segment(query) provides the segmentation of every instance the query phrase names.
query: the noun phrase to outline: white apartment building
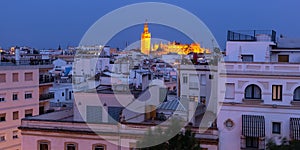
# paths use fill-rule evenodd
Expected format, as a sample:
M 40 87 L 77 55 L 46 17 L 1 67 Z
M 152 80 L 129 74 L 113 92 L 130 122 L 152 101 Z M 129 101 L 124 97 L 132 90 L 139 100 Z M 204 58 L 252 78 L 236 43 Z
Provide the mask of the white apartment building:
M 226 81 L 224 89 L 220 89 L 219 95 L 224 99 L 219 99 L 220 111 L 217 117 L 217 124 L 219 131 L 219 146 L 220 150 L 237 149 L 266 149 L 266 145 L 269 139 L 273 139 L 278 145 L 283 138 L 290 140 L 299 140 L 300 108 L 299 102 L 300 88 L 300 65 L 299 48 L 295 45 L 292 46 L 287 43 L 282 43 L 282 39 L 276 40 L 276 35 L 275 31 L 254 31 L 245 33 L 229 31 L 226 52 L 226 61 L 224 62 L 225 68 L 221 70 L 220 78 L 222 78 Z M 289 45 L 289 47 L 284 46 Z
M 178 88 L 177 95 L 182 99 L 188 99 L 189 102 L 188 107 L 189 112 L 188 117 L 189 121 L 198 126 L 202 123 L 206 123 L 201 125 L 206 127 L 211 126 L 214 121 L 215 121 L 215 117 L 217 113 L 217 96 L 218 96 L 215 92 L 217 87 L 218 81 L 218 75 L 217 66 L 210 65 L 206 64 L 197 65 L 189 64 L 181 64 L 178 68 Z M 207 118 L 212 119 L 207 121 L 202 120 L 203 116 L 205 112 L 209 112 L 212 116 Z

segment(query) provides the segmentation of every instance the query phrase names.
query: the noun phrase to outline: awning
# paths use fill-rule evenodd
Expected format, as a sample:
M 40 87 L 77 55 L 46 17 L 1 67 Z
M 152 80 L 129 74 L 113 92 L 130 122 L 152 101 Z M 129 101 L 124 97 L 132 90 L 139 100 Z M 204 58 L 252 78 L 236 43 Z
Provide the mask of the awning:
M 242 135 L 246 136 L 247 137 L 265 137 L 265 121 L 264 116 L 250 115 L 242 115 Z
M 300 118 L 290 118 L 290 125 L 291 139 L 294 140 L 300 140 Z

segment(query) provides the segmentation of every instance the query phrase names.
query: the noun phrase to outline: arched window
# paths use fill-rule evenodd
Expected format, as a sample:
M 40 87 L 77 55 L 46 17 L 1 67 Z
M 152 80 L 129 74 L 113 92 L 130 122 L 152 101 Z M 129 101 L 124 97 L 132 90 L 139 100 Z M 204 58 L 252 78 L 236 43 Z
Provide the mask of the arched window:
M 93 144 L 93 150 L 106 150 L 106 145 L 100 144 Z
M 256 85 L 254 84 L 250 84 L 252 85 L 248 85 L 245 90 L 245 99 L 261 99 L 261 89 Z
M 295 101 L 300 101 L 300 86 L 296 88 L 294 92 L 293 99 Z
M 78 150 L 78 144 L 73 142 L 66 142 L 65 145 L 65 150 Z
M 50 141 L 44 140 L 39 140 L 38 143 L 38 150 L 50 150 L 51 148 Z

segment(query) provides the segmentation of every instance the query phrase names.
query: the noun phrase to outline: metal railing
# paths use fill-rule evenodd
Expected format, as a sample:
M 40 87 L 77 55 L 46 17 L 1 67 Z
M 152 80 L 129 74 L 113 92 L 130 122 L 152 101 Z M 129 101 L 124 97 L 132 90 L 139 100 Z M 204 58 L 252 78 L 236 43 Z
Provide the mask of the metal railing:
M 40 78 L 39 81 L 40 84 L 49 83 L 50 83 L 54 82 L 54 78 L 52 77 L 48 78 Z
M 32 59 L 22 60 L 18 60 L 18 61 L 13 58 L 4 58 L 6 57 L 2 58 L 1 62 L 8 63 L 16 65 L 52 65 L 52 60 L 48 59 Z
M 41 94 L 39 97 L 40 102 L 41 101 L 49 99 L 53 99 L 54 97 L 54 93 L 48 93 L 46 94 Z
M 276 32 L 273 30 L 240 30 L 236 31 L 228 31 L 227 36 L 227 41 L 271 41 L 276 42 Z

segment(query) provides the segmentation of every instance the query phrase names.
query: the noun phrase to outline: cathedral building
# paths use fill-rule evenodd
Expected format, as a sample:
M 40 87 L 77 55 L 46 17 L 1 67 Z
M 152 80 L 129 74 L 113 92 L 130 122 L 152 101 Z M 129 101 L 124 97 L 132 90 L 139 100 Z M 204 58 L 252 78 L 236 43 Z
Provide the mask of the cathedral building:
M 209 54 L 210 52 L 210 50 L 205 48 L 202 48 L 199 43 L 186 44 L 182 44 L 174 41 L 174 42 L 165 43 L 155 44 L 151 45 L 151 34 L 149 31 L 148 25 L 147 21 L 144 25 L 144 30 L 141 36 L 141 53 L 142 53 L 146 55 L 152 54 L 150 55 L 162 55 L 170 53 L 175 53 L 181 55 L 186 55 L 192 52 L 197 53 L 205 53 Z

